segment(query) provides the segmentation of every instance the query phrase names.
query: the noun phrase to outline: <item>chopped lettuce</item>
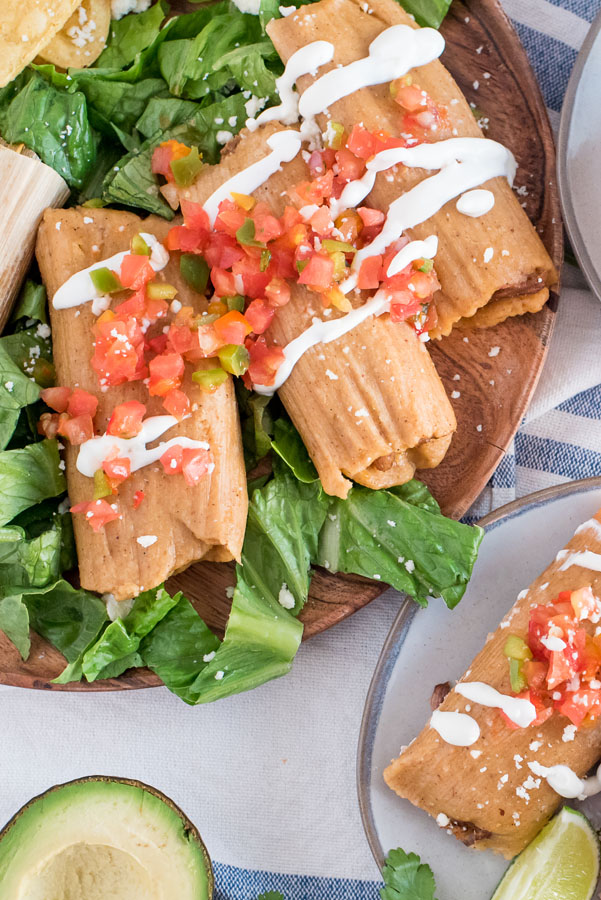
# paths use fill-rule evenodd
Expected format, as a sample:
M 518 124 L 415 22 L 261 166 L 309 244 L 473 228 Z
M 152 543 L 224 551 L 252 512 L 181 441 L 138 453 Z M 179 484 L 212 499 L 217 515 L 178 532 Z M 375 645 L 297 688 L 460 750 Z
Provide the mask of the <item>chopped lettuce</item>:
M 438 29 L 446 16 L 449 10 L 452 0 L 399 0 L 400 4 L 407 12 L 413 16 L 418 24 L 422 26 L 426 26 Z
M 165 0 L 161 0 L 142 13 L 128 15 L 119 20 L 112 20 L 106 47 L 100 55 L 96 62 L 97 68 L 122 69 L 134 62 L 138 54 L 150 47 L 158 36 L 162 24 L 169 11 L 169 5 Z
M 4 595 L 0 596 L 0 628 L 15 646 L 24 660 L 28 658 L 31 646 L 29 632 L 29 617 L 27 609 L 20 595 Z
M 21 512 L 47 498 L 58 496 L 66 490 L 66 484 L 63 472 L 59 467 L 58 445 L 56 440 L 44 440 L 19 449 L 0 451 L 0 525 L 5 525 Z
M 276 420 L 274 428 L 274 437 L 271 443 L 271 447 L 288 466 L 299 481 L 308 484 L 318 481 L 318 475 L 299 434 L 289 420 L 281 418 Z
M 22 288 L 14 308 L 11 318 L 11 324 L 18 328 L 22 319 L 29 319 L 38 321 L 47 324 L 48 320 L 46 305 L 46 291 L 43 285 L 36 283 L 30 279 L 27 279 Z

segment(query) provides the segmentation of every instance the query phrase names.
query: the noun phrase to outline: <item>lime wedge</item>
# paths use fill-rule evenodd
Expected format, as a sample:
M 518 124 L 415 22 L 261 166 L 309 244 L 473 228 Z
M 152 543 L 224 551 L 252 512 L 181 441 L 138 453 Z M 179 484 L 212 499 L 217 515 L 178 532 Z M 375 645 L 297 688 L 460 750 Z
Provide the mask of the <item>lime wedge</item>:
M 574 900 L 591 900 L 596 886 L 599 874 L 599 842 L 595 831 L 587 819 L 580 813 L 565 806 L 542 830 L 536 838 L 516 858 L 509 868 L 495 891 L 492 900 Z

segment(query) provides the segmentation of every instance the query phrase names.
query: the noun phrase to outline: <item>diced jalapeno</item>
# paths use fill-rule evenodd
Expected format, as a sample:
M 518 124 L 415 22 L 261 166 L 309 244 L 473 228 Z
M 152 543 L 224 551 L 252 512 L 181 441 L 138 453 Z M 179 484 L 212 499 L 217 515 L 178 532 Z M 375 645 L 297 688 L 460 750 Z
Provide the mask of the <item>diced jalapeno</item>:
M 197 147 L 192 147 L 189 154 L 171 161 L 170 166 L 177 186 L 182 187 L 188 187 L 194 182 L 203 167 L 203 163 Z
M 422 260 L 422 264 L 418 267 L 420 272 L 428 273 L 432 270 L 433 266 L 433 260 L 429 259 Z
M 90 271 L 90 277 L 96 290 L 103 294 L 109 294 L 123 290 L 123 286 L 115 272 L 106 267 L 101 267 Z
M 187 284 L 199 293 L 205 293 L 209 278 L 209 266 L 203 257 L 192 253 L 183 253 L 180 258 L 180 272 Z
M 244 297 L 238 294 L 237 295 L 229 296 L 222 298 L 226 304 L 229 311 L 235 310 L 243 313 L 245 302 Z
M 217 368 L 205 369 L 197 371 L 192 374 L 192 378 L 200 387 L 203 390 L 210 393 L 214 392 L 220 385 L 224 383 L 229 374 L 221 367 L 215 367 Z
M 131 241 L 131 252 L 136 255 L 143 255 L 150 256 L 151 252 L 150 248 L 144 239 L 140 234 L 135 234 Z
M 155 300 L 170 300 L 174 299 L 177 293 L 177 288 L 173 285 L 161 282 L 151 282 L 146 287 L 147 298 Z
M 219 350 L 218 356 L 221 364 L 225 371 L 238 376 L 244 374 L 248 368 L 249 362 L 249 354 L 247 349 L 242 345 L 228 344 Z
M 357 252 L 356 248 L 349 243 L 332 239 L 324 239 L 322 242 L 322 248 L 329 253 L 339 252 L 346 253 L 355 253 Z
M 112 490 L 108 479 L 103 469 L 98 469 L 94 475 L 94 488 L 93 499 L 96 500 L 101 499 L 112 494 Z
M 512 658 L 509 660 L 510 680 L 511 688 L 514 693 L 519 694 L 527 688 L 527 682 L 522 670 L 523 662 L 518 659 Z
M 236 230 L 236 238 L 239 243 L 244 245 L 264 247 L 264 244 L 255 240 L 255 224 L 254 220 L 250 218 L 246 218 L 243 224 Z
M 503 651 L 505 656 L 510 659 L 521 660 L 532 659 L 533 655 L 525 640 L 517 635 L 509 634 L 505 642 Z

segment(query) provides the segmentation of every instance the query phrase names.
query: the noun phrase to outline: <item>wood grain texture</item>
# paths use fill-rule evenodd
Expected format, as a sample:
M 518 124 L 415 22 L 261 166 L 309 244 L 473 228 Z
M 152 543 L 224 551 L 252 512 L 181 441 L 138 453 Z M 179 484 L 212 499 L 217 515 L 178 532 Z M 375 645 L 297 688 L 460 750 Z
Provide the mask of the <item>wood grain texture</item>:
M 541 312 L 512 319 L 500 325 L 479 331 L 455 332 L 430 348 L 448 392 L 460 393 L 452 399 L 459 427 L 442 466 L 422 475 L 448 515 L 459 517 L 467 510 L 501 460 L 523 416 L 539 376 L 553 326 L 557 298 L 555 294 Z M 515 185 L 558 270 L 563 258 L 563 234 L 556 181 L 553 139 L 542 98 L 525 53 L 498 0 L 455 0 L 442 29 L 448 45 L 442 58 L 468 98 L 487 121 L 487 135 L 508 145 L 520 163 Z M 63 656 L 35 635 L 30 659 L 24 664 L 11 644 L 0 633 L 0 683 L 40 689 L 100 691 L 156 686 L 159 680 L 147 670 L 136 670 L 117 679 L 92 684 L 52 685 L 48 682 L 64 668 Z M 355 576 L 334 576 L 319 570 L 315 573 L 309 600 L 302 614 L 306 639 L 330 627 L 374 600 L 386 586 Z M 229 610 L 225 587 L 234 583 L 233 567 L 229 564 L 199 563 L 170 580 L 169 586 L 185 591 L 209 626 L 222 633 Z M 186 3 L 177 5 L 184 12 Z

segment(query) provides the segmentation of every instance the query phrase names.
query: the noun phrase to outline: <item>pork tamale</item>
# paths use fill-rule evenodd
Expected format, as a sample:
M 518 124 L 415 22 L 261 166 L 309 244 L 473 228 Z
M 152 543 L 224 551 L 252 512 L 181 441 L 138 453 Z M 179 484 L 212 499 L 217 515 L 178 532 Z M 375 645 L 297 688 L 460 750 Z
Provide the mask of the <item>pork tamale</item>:
M 494 194 L 494 205 L 487 213 L 473 217 L 457 211 L 455 198 L 426 220 L 406 230 L 414 240 L 436 235 L 440 241 L 436 264 L 441 289 L 435 296 L 439 324 L 430 331 L 433 338 L 448 334 L 454 325 L 491 326 L 511 316 L 539 310 L 549 297 L 549 289 L 557 283 L 557 273 L 541 241 L 505 178 L 497 177 L 480 185 Z M 332 62 L 319 67 L 317 72 L 300 77 L 296 84 L 302 93 L 328 71 L 368 57 L 372 41 L 393 25 L 417 26 L 396 0 L 376 0 L 367 4 L 359 0 L 321 0 L 269 24 L 268 32 L 285 63 L 296 51 L 312 42 L 325 39 L 335 47 Z M 348 134 L 358 125 L 374 133 L 398 136 L 402 128 L 403 115 L 387 83 L 357 89 L 332 104 L 316 118 L 324 133 L 329 122 L 344 128 Z M 468 103 L 449 72 L 437 59 L 410 71 L 407 76 L 444 112 L 434 131 L 429 131 L 425 140 L 433 142 L 459 137 L 483 137 Z M 432 175 L 426 169 L 399 165 L 395 170 L 379 173 L 366 204 L 386 213 L 392 201 Z
M 279 389 L 279 395 L 313 459 L 326 492 L 345 498 L 353 480 L 374 489 L 405 483 L 417 469 L 437 466 L 445 455 L 457 423 L 440 379 L 424 345 L 408 323 L 393 323 L 388 315 L 371 316 L 331 343 L 316 343 L 299 358 L 284 384 Z M 244 131 L 218 165 L 204 168 L 192 187 L 181 190 L 180 197 L 202 204 L 229 178 L 267 155 L 267 139 L 280 129 L 270 124 L 252 133 Z M 270 340 L 284 346 L 304 332 L 323 311 L 319 295 L 300 284 L 291 284 L 291 300 L 279 308 L 267 333 Z M 252 194 L 256 200 L 267 202 L 276 217 L 284 211 L 287 188 L 307 177 L 307 166 L 300 156 L 285 164 Z M 353 294 L 353 307 L 358 308 L 369 298 L 366 292 Z M 337 309 L 325 310 L 328 323 L 343 315 Z
M 190 485 L 179 475 L 167 475 L 158 461 L 138 469 L 118 488 L 119 517 L 95 534 L 81 514 L 73 517 L 82 587 L 124 600 L 163 582 L 167 577 L 201 559 L 221 561 L 239 559 L 246 521 L 247 505 L 246 482 L 238 415 L 231 376 L 212 393 L 203 392 L 191 376 L 191 366 L 187 364 L 181 385 L 191 404 L 191 413 L 161 436 L 162 442 L 178 437 L 208 442 L 215 468 L 197 484 Z M 142 220 L 134 214 L 112 210 L 76 208 L 58 211 L 47 210 L 39 231 L 36 252 L 42 277 L 48 291 L 58 385 L 80 388 L 98 397 L 98 409 L 95 418 L 96 432 L 103 434 L 115 405 L 134 400 L 146 404 L 148 417 L 166 414 L 159 396 L 149 397 L 147 387 L 139 380 L 99 389 L 98 374 L 92 369 L 94 313 L 90 302 L 64 309 L 55 309 L 52 300 L 57 291 L 73 274 L 129 248 L 131 239 L 142 231 L 163 240 L 170 225 L 157 217 Z M 78 447 L 65 444 L 67 484 L 72 505 L 90 500 L 94 483 L 77 469 Z M 203 296 L 190 289 L 181 276 L 178 260 L 171 259 L 156 278 L 177 288 L 178 303 L 194 307 L 199 313 L 206 302 Z M 122 294 L 112 294 L 111 306 L 124 299 Z M 142 496 L 144 500 L 135 507 L 135 498 Z M 208 365 L 201 361 L 196 368 Z
M 458 724 L 458 712 L 479 735 L 464 741 L 441 731 L 440 720 L 430 719 L 430 723 L 383 773 L 389 788 L 435 817 L 438 823 L 466 844 L 477 849 L 491 849 L 510 859 L 528 844 L 557 809 L 562 796 L 573 797 L 580 793 L 580 780 L 601 756 L 601 681 L 598 677 L 601 660 L 598 627 L 601 613 L 601 519 L 601 512 L 578 528 L 573 538 L 535 582 L 524 591 L 455 687 L 447 695 L 432 716 L 449 716 L 445 721 Z M 566 791 L 553 777 L 567 774 L 577 789 Z M 502 704 L 502 711 L 491 703 Z

